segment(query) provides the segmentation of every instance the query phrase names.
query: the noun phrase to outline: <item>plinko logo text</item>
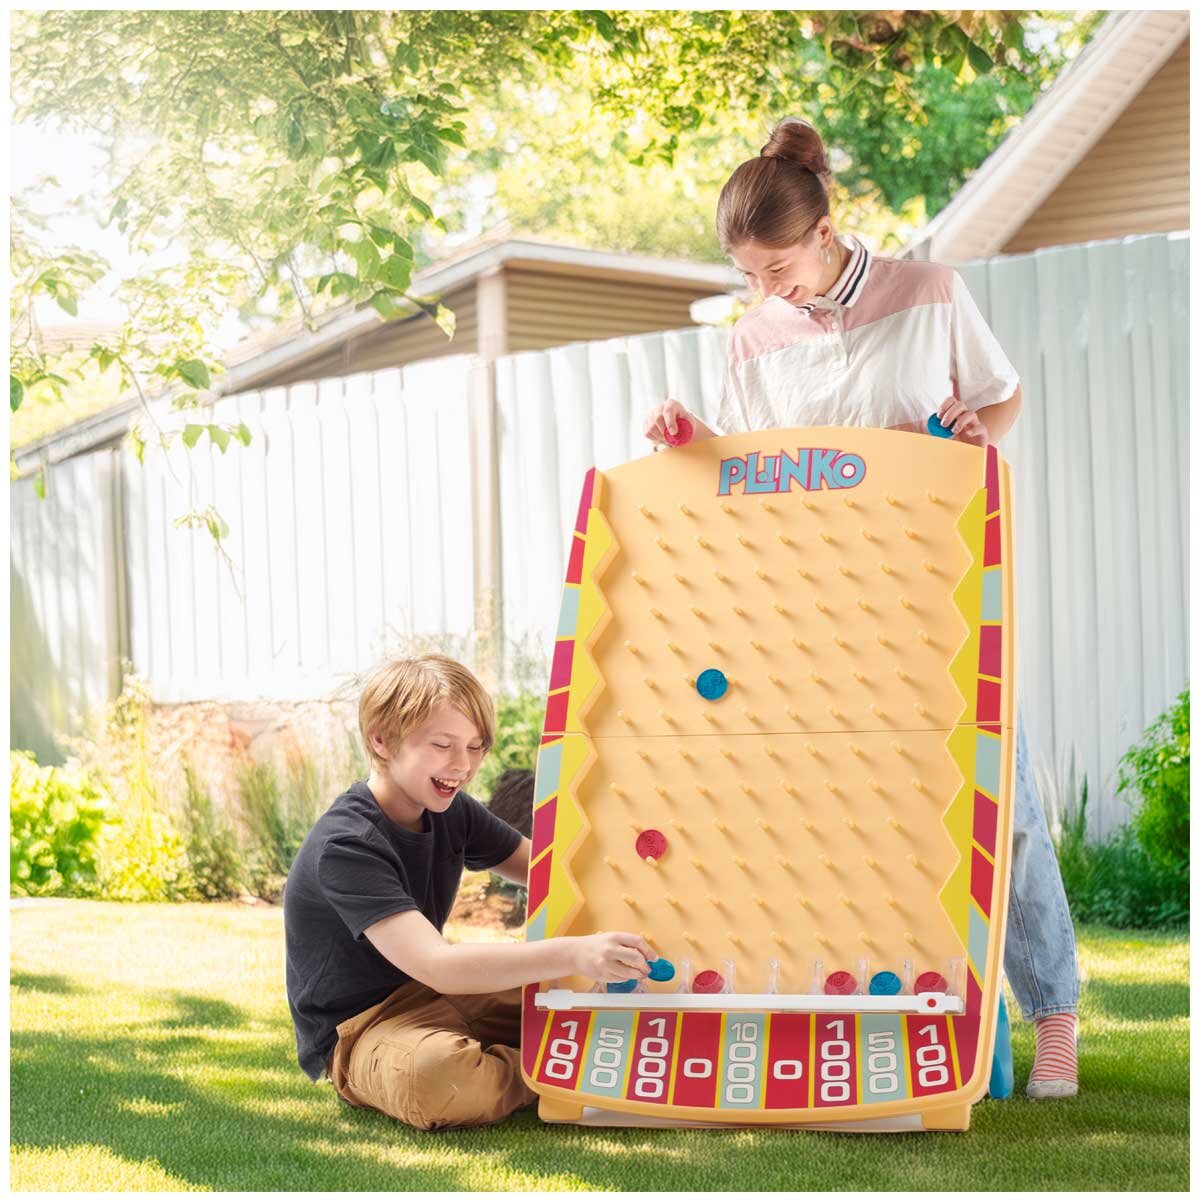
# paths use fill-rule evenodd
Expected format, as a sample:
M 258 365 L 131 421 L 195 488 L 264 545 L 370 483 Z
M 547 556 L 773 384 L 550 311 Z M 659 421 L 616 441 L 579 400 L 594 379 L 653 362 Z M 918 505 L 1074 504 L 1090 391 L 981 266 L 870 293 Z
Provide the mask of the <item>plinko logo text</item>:
M 752 452 L 746 456 L 725 459 L 720 462 L 719 495 L 728 497 L 738 486 L 746 495 L 790 492 L 794 486 L 807 491 L 856 487 L 865 478 L 866 466 L 862 457 L 835 449 L 799 448 L 794 458 L 781 450 L 779 454 L 763 454 Z

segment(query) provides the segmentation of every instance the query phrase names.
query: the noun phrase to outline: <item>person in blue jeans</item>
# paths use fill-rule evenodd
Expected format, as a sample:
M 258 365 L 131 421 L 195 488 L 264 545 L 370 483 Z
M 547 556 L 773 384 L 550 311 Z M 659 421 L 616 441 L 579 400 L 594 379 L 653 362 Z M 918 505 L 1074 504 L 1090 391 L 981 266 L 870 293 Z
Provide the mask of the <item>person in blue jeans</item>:
M 717 421 L 720 433 L 802 426 L 872 426 L 924 433 L 931 412 L 954 439 L 981 447 L 998 441 L 1011 427 L 1023 404 L 1019 378 L 957 272 L 942 264 L 876 257 L 857 239 L 837 237 L 829 213 L 825 151 L 820 137 L 809 123 L 790 118 L 775 127 L 759 156 L 740 164 L 720 192 L 716 228 L 722 248 L 764 300 L 737 320 L 729 340 L 727 374 Z M 1024 727 L 1018 718 L 1012 873 L 1004 967 L 1025 1019 L 1035 1023 L 1037 1050 L 1026 1093 L 1034 1099 L 1075 1095 L 1078 1089 L 1077 1048 L 1078 976 L 1074 933 L 1059 869 L 1032 776 Z M 693 441 L 718 434 L 673 399 L 651 409 L 643 431 L 657 448 L 675 443 L 681 418 L 691 422 Z

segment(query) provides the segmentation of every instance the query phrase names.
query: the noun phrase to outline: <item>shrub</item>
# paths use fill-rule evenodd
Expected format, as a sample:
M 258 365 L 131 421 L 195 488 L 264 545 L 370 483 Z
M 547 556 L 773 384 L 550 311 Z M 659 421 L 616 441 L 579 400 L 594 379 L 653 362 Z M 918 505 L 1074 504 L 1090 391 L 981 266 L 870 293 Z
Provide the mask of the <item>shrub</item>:
M 1167 871 L 1182 869 L 1186 875 L 1189 867 L 1190 806 L 1190 693 L 1190 687 L 1179 694 L 1173 705 L 1146 730 L 1141 741 L 1126 752 L 1120 762 L 1117 793 L 1141 800 L 1132 820 L 1132 826 L 1142 847 L 1150 858 Z
M 509 769 L 534 769 L 545 713 L 545 695 L 540 693 L 525 691 L 498 697 L 496 701 L 496 736 L 494 745 L 484 761 L 476 778 L 476 788 L 483 796 L 490 796 L 500 776 Z
M 71 764 L 65 767 L 40 767 L 30 752 L 10 753 L 10 891 L 16 896 L 85 896 L 95 894 L 97 874 L 97 854 L 106 824 L 112 820 L 112 800 L 100 784 L 88 773 Z
M 193 899 L 216 900 L 234 898 L 240 894 L 243 871 L 234 830 L 226 818 L 215 809 L 210 793 L 200 779 L 191 761 L 185 758 L 183 765 L 185 788 L 183 809 L 186 855 L 190 869 Z
M 140 813 L 125 813 L 122 821 L 103 842 L 100 857 L 98 894 L 105 899 L 133 902 L 154 902 L 192 899 L 194 890 L 184 841 L 169 816 L 146 806 Z
M 1189 890 L 1187 868 L 1165 866 L 1146 854 L 1133 828 L 1126 825 L 1102 841 L 1089 841 L 1086 834 L 1087 824 L 1088 785 L 1084 776 L 1078 806 L 1061 811 L 1055 846 L 1072 918 L 1079 922 L 1095 922 L 1118 928 L 1185 928 L 1189 920 Z
M 285 776 L 282 781 L 274 763 L 246 761 L 236 774 L 241 812 L 247 831 L 249 844 L 246 863 L 247 884 L 253 893 L 265 899 L 276 900 L 280 897 L 286 875 L 305 837 L 330 800 L 323 774 L 311 757 L 295 750 L 288 758 Z M 338 790 L 349 784 L 348 780 L 337 786 Z
M 120 821 L 102 841 L 98 865 L 98 893 L 105 899 L 142 902 L 187 899 L 194 893 L 184 842 L 173 821 L 163 808 L 152 770 L 147 743 L 149 697 L 144 682 L 132 677 L 107 713 L 107 738 L 124 767 L 121 787 L 113 792 Z

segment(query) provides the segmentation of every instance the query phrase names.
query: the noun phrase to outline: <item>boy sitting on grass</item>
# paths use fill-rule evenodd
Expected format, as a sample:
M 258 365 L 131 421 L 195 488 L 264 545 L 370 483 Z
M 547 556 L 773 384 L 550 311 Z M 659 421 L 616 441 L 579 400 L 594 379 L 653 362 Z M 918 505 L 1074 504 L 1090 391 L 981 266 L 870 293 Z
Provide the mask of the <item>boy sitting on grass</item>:
M 444 656 L 428 654 L 385 663 L 367 678 L 359 703 L 359 726 L 371 760 L 371 775 L 343 792 L 317 821 L 296 856 L 285 887 L 286 984 L 302 1069 L 314 1080 L 327 1076 L 348 1104 L 375 1109 L 423 1130 L 492 1124 L 537 1098 L 522 1079 L 519 1060 L 520 985 L 577 974 L 603 983 L 645 977 L 654 951 L 637 933 L 610 932 L 516 944 L 449 944 L 441 935 L 464 869 L 491 869 L 511 881 L 526 883 L 531 842 L 464 791 L 494 741 L 494 709 L 490 698 L 468 668 Z

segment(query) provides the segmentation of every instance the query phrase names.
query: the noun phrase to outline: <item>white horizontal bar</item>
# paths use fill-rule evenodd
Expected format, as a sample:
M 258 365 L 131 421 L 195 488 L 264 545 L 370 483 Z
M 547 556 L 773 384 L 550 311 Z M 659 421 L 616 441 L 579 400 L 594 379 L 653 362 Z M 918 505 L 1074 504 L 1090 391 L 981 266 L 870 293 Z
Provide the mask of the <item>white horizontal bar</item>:
M 939 993 L 922 993 L 915 995 L 874 996 L 870 995 L 832 996 L 821 994 L 745 994 L 723 993 L 712 994 L 636 992 L 632 993 L 576 992 L 565 989 L 553 989 L 535 994 L 535 1006 L 541 1009 L 560 1010 L 583 1009 L 640 1009 L 673 1010 L 691 1009 L 832 1012 L 888 1012 L 929 1014 L 960 1013 L 964 1010 L 961 997 Z

